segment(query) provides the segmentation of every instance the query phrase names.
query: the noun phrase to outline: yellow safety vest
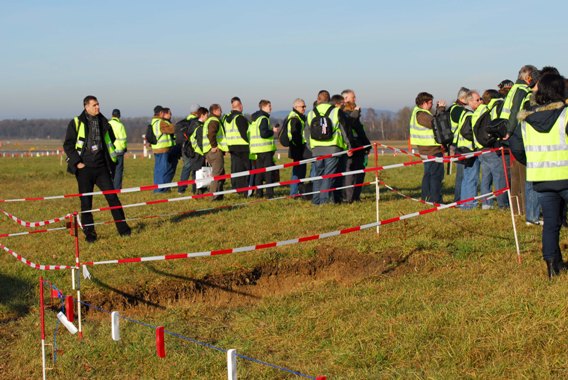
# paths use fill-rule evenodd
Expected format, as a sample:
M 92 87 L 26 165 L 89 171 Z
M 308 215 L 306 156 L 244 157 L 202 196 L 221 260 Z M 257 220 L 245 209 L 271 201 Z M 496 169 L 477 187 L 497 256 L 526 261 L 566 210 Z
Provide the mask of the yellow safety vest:
M 467 140 L 467 139 L 462 136 L 461 131 L 462 127 L 465 122 L 467 118 L 470 118 L 472 127 L 472 132 L 473 130 L 473 117 L 474 113 L 470 110 L 466 109 L 464 113 L 462 113 L 459 124 L 458 132 L 457 147 L 460 148 L 467 148 L 472 151 L 475 150 L 475 145 L 474 141 Z M 475 140 L 475 137 L 472 139 Z
M 218 117 L 214 116 L 210 116 L 205 122 L 203 128 L 202 144 L 203 150 L 203 155 L 207 154 L 212 148 L 208 136 L 208 127 L 211 121 L 217 121 L 219 124 L 219 128 L 216 137 L 219 149 L 225 152 L 229 151 L 226 143 L 223 125 Z
M 417 116 L 418 112 L 425 112 L 429 115 L 432 115 L 430 111 L 419 107 L 415 106 L 412 113 L 409 125 L 410 127 L 410 141 L 411 145 L 420 146 L 441 146 L 435 140 L 433 129 L 432 129 L 419 125 L 417 121 Z
M 236 120 L 238 117 L 242 117 L 246 120 L 242 114 L 239 114 L 232 118 L 231 123 L 224 121 L 223 125 L 225 129 L 225 136 L 226 142 L 228 147 L 235 145 L 250 145 L 247 141 L 243 139 L 240 133 L 236 124 Z M 226 121 L 226 115 L 224 119 Z M 248 120 L 247 123 L 248 125 Z M 247 130 L 248 132 L 248 127 Z
M 533 182 L 563 180 L 568 179 L 568 138 L 565 131 L 567 123 L 567 112 L 568 108 L 564 107 L 562 112 L 551 129 L 548 133 L 542 133 L 537 131 L 526 121 L 521 122 L 521 126 L 527 162 L 526 169 L 526 180 Z
M 175 135 L 169 134 L 162 134 L 160 127 L 160 122 L 163 121 L 169 124 L 171 124 L 169 121 L 158 118 L 153 118 L 151 122 L 154 135 L 156 136 L 157 142 L 156 144 L 152 144 L 151 147 L 153 150 L 173 147 L 175 144 Z
M 248 134 L 250 149 L 250 154 L 255 154 L 276 151 L 276 147 L 274 139 L 274 135 L 268 138 L 262 138 L 260 134 L 260 125 L 263 119 L 267 120 L 269 128 L 271 128 L 270 120 L 267 116 L 262 115 L 250 124 L 248 130 Z
M 291 129 L 289 124 L 292 119 L 295 118 L 299 120 L 301 124 L 301 132 L 302 144 L 305 144 L 306 142 L 304 134 L 305 125 L 305 121 L 294 111 L 291 111 L 288 116 L 286 120 L 287 126 L 287 134 L 290 146 L 291 145 L 293 145 L 292 134 Z
M 114 147 L 117 154 L 124 154 L 127 148 L 127 135 L 125 127 L 119 118 L 113 117 L 109 122 L 113 130 L 115 137 Z
M 79 118 L 75 116 L 74 121 L 77 134 L 77 138 L 75 148 L 80 156 L 82 152 L 86 138 L 85 130 L 85 126 L 83 122 L 79 120 Z M 104 135 L 103 139 L 108 151 L 111 160 L 115 163 L 117 162 L 117 155 L 115 151 L 114 145 L 111 140 L 108 130 Z
M 504 103 L 503 108 L 501 112 L 500 117 L 501 118 L 509 120 L 510 119 L 513 102 L 515 95 L 517 91 L 523 91 L 526 93 L 530 93 L 531 91 L 527 84 L 514 84 L 511 88 L 506 97 Z M 526 100 L 520 105 L 522 106 Z M 526 95 L 525 98 L 526 99 Z

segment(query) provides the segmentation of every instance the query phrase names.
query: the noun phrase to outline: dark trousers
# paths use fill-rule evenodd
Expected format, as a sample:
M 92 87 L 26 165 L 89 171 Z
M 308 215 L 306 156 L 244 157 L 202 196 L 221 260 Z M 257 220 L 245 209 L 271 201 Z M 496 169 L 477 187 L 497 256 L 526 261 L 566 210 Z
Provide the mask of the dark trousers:
M 431 202 L 438 203 L 442 203 L 442 183 L 444 176 L 444 164 L 435 162 L 426 162 L 424 165 L 424 171 L 421 190 L 422 195 L 422 199 Z M 438 153 L 435 157 L 443 157 L 443 153 Z
M 124 168 L 124 156 L 122 153 L 121 155 L 117 155 L 117 160 L 116 165 L 113 182 L 114 186 L 114 189 L 122 189 L 122 184 Z
M 79 193 L 88 193 L 93 191 L 95 185 L 102 191 L 114 189 L 111 177 L 106 167 L 92 168 L 86 167 L 82 169 L 78 169 L 76 175 Z M 121 233 L 128 231 L 128 225 L 124 221 L 125 217 L 124 210 L 121 208 L 111 210 L 118 232 Z M 81 221 L 83 225 L 89 225 L 84 228 L 84 232 L 90 231 L 94 231 L 94 226 L 91 225 L 94 223 L 92 213 L 81 213 Z M 93 196 L 81 196 L 81 211 L 92 210 L 92 204 Z M 105 197 L 109 206 L 112 207 L 121 206 L 121 202 L 116 194 L 107 194 Z
M 353 152 L 353 156 L 347 158 L 346 171 L 351 171 L 360 170 L 364 169 L 365 152 L 361 151 Z M 355 201 L 360 201 L 361 187 L 351 187 L 343 190 L 344 198 L 345 202 L 351 203 Z M 364 178 L 364 174 L 357 174 L 344 177 L 344 186 L 350 186 L 363 183 Z
M 274 161 L 273 157 L 275 152 L 266 152 L 264 153 L 257 153 L 256 168 L 262 168 L 269 167 L 274 165 Z M 258 186 L 264 183 L 268 184 L 276 182 L 275 171 L 269 171 L 271 172 L 259 173 L 255 175 L 255 185 Z M 266 196 L 270 198 L 274 196 L 274 188 L 266 188 Z M 256 196 L 261 197 L 263 196 L 263 189 L 257 191 Z
M 230 152 L 231 158 L 231 173 L 235 173 L 245 171 L 249 171 L 251 168 L 251 163 L 249 157 L 249 151 L 243 152 Z M 231 187 L 234 189 L 241 188 L 249 186 L 249 176 L 242 176 L 244 177 L 231 178 Z M 246 195 L 246 191 L 244 194 Z
M 564 212 L 564 205 L 568 200 L 568 190 L 562 190 L 564 191 L 552 192 L 545 192 L 537 193 L 540 204 L 542 208 L 543 218 L 544 223 L 542 231 L 542 252 L 544 260 L 562 259 L 562 256 L 559 244 L 560 238 L 560 231 L 565 213 Z

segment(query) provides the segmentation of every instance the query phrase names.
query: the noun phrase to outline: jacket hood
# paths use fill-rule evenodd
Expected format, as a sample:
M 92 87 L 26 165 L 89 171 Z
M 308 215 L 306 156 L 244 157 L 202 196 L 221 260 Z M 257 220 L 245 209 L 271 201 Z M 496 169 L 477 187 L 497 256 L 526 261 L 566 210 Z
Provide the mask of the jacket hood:
M 254 121 L 260 117 L 262 116 L 266 116 L 266 117 L 270 118 L 270 115 L 267 113 L 261 110 L 259 110 L 257 111 L 251 115 L 252 122 L 253 121 Z
M 532 126 L 539 129 L 548 129 L 554 124 L 565 107 L 567 105 L 562 102 L 555 102 L 544 105 L 532 107 L 527 110 L 520 110 L 516 118 L 521 122 L 526 121 Z

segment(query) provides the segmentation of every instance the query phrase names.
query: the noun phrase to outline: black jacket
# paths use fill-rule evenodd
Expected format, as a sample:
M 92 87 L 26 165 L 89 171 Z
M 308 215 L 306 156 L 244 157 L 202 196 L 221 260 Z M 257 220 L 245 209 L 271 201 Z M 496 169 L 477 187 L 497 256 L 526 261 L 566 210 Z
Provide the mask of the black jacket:
M 351 128 L 352 144 L 353 148 L 370 145 L 371 143 L 367 136 L 363 125 L 360 120 L 360 110 L 355 110 L 350 112 L 345 112 L 346 118 L 347 128 Z
M 306 120 L 306 116 L 293 108 L 293 112 L 297 114 L 298 118 L 296 117 L 292 117 L 291 119 L 286 119 L 285 122 L 288 123 L 288 127 L 292 138 L 289 145 L 288 157 L 296 161 L 313 157 L 310 151 L 308 148 L 306 143 L 302 143 L 303 134 L 302 123 L 299 119 L 303 120 L 305 126 Z
M 69 123 L 67 129 L 65 139 L 63 143 L 63 148 L 67 156 L 68 172 L 75 174 L 77 170 L 76 164 L 83 162 L 82 155 L 87 147 L 86 140 L 79 154 L 75 148 L 78 132 L 75 125 L 74 118 Z M 104 158 L 106 166 L 111 176 L 113 175 L 116 165 L 112 160 L 110 156 L 104 140 L 104 136 L 108 132 L 111 140 L 114 144 L 115 138 L 112 128 L 105 117 L 100 112 L 97 117 L 100 130 L 100 134 L 102 142 L 102 149 L 104 153 Z M 82 122 L 85 126 L 85 137 L 89 136 L 89 124 L 86 117 L 85 110 L 78 117 L 80 122 Z
M 530 106 L 527 110 L 523 110 L 518 113 L 518 121 L 521 122 L 525 121 L 539 133 L 549 133 L 560 115 L 566 106 L 563 102 L 555 102 L 540 106 Z M 533 189 L 538 192 L 553 191 L 560 191 L 568 189 L 568 179 L 564 180 L 533 182 Z M 568 133 L 568 126 L 565 126 L 565 133 Z M 526 161 L 524 163 L 526 166 Z
M 236 117 L 236 125 L 239 132 L 241 136 L 244 140 L 248 142 L 248 134 L 247 136 L 248 131 L 249 123 L 245 116 L 240 112 L 232 109 L 231 113 L 227 114 L 225 118 L 225 123 L 231 123 Z M 249 144 L 245 145 L 233 145 L 229 146 L 229 152 L 249 152 Z

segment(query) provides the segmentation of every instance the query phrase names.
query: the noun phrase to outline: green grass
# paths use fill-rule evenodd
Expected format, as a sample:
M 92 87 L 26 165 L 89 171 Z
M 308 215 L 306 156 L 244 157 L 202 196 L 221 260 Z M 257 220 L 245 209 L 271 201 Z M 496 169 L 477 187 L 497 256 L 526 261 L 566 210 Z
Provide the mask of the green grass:
M 82 281 L 82 299 L 104 308 L 224 348 L 236 348 L 239 353 L 311 375 L 326 375 L 332 379 L 418 378 L 565 378 L 568 374 L 566 347 L 568 281 L 565 276 L 549 283 L 540 256 L 540 230 L 518 221 L 523 263 L 517 265 L 510 214 L 499 210 L 465 212 L 449 209 L 381 227 L 380 236 L 374 229 L 299 245 L 205 258 L 90 268 L 94 281 Z M 119 238 L 113 225 L 97 226 L 99 240 L 93 246 L 80 241 L 82 261 L 90 261 L 239 247 L 321 233 L 375 221 L 374 187 L 365 188 L 361 204 L 316 207 L 299 200 L 280 200 L 179 217 L 144 219 L 132 222 L 133 237 Z M 223 379 L 226 375 L 225 354 L 166 335 L 166 359 L 156 358 L 153 330 L 121 320 L 121 342 L 111 341 L 109 315 L 91 310 L 83 316 L 84 338 L 81 342 L 60 327 L 57 335 L 58 361 L 48 378 L 170 378 Z M 3 252 L 0 258 L 0 340 L 7 349 L 0 351 L 0 378 L 25 378 L 40 377 L 38 302 L 38 273 Z M 1 198 L 75 193 L 76 183 L 56 157 L 0 159 Z M 30 260 L 47 264 L 74 264 L 73 238 L 63 231 L 22 237 L 4 238 L 1 242 Z M 2 203 L 0 207 L 24 219 L 33 221 L 60 216 L 79 208 L 77 198 L 33 203 Z M 127 217 L 176 213 L 196 209 L 250 202 L 232 194 L 219 204 L 206 199 L 127 209 Z M 419 196 L 421 166 L 385 171 L 381 179 L 409 195 Z M 419 203 L 403 199 L 381 187 L 381 220 L 427 208 Z M 151 184 L 153 161 L 127 158 L 124 187 Z M 240 379 L 297 378 L 258 364 L 239 360 Z M 71 295 L 69 272 L 42 273 Z M 123 204 L 162 198 L 149 192 L 120 195 Z M 46 311 L 48 342 L 53 340 L 56 308 Z M 4 217 L 0 221 L 0 233 L 16 232 L 24 229 Z M 452 199 L 454 175 L 444 179 L 445 200 Z M 393 157 L 379 156 L 381 165 L 405 161 L 405 156 Z M 94 214 L 96 222 L 110 220 L 109 212 Z M 95 206 L 107 205 L 102 197 L 95 197 Z M 288 188 L 279 188 L 276 193 L 283 196 Z M 281 178 L 290 178 L 286 170 Z

